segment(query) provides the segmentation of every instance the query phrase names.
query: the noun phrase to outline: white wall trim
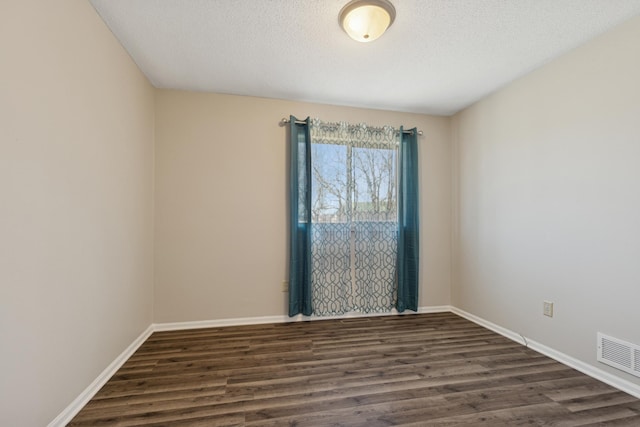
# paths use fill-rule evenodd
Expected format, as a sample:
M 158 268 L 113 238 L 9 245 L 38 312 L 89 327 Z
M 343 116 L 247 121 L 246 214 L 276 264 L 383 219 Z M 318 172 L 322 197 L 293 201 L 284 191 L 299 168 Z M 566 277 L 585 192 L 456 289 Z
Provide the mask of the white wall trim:
M 510 330 L 479 317 L 460 309 L 456 307 L 452 307 L 452 312 L 473 322 L 508 338 L 522 345 L 526 345 L 526 342 L 523 336 Z
M 542 354 L 607 384 L 640 399 L 640 386 L 580 360 L 528 338 L 510 330 L 502 327 L 458 308 L 452 307 L 452 312 L 471 321 L 495 332 L 521 344 L 526 345 L 530 348 Z
M 418 312 L 419 314 L 426 313 L 436 313 L 451 312 L 453 308 L 451 305 L 444 305 L 442 306 L 428 306 L 420 307 L 418 308 Z
M 293 317 L 283 315 L 255 317 L 216 319 L 201 321 L 174 322 L 168 323 L 157 323 L 153 325 L 155 331 L 167 331 L 231 326 L 248 325 L 272 323 L 282 323 L 304 321 L 310 321 L 334 319 L 396 315 L 410 315 L 416 313 L 408 311 L 399 314 L 395 309 L 390 313 L 360 313 L 352 312 L 337 316 L 327 317 L 298 315 Z M 446 305 L 444 306 L 429 306 L 419 307 L 417 313 L 428 313 L 449 312 L 453 307 Z
M 52 421 L 48 425 L 48 427 L 65 427 L 73 418 L 93 397 L 115 373 L 133 354 L 149 337 L 155 331 L 152 324 L 147 329 L 140 334 L 113 362 L 107 366 L 89 386 L 69 405 Z
M 585 374 L 640 399 L 640 386 L 587 363 L 530 339 L 527 339 L 529 344 L 528 347 L 544 355 L 556 360 Z
M 287 321 L 288 317 L 283 315 L 281 316 L 270 316 L 254 317 L 236 318 L 218 319 L 198 321 L 173 322 L 163 323 L 156 323 L 152 325 L 154 327 L 154 331 L 172 331 L 192 329 L 210 328 L 228 326 L 253 325 L 271 323 L 282 323 Z

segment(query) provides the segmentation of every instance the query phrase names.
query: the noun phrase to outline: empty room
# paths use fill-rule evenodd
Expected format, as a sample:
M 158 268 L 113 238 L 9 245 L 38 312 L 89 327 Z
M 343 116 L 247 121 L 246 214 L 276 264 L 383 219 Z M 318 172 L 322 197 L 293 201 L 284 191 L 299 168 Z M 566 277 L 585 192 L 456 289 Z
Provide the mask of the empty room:
M 52 426 L 385 426 L 640 425 L 640 0 L 1 0 L 0 7 L 0 425 L 10 427 Z

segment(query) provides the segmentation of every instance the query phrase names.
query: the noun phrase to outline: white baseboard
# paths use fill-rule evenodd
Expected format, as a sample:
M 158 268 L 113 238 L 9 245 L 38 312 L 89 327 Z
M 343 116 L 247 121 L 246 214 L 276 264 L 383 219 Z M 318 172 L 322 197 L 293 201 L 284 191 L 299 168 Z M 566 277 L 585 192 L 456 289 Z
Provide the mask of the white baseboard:
M 147 339 L 154 332 L 153 325 L 151 325 L 143 332 L 103 371 L 99 375 L 73 402 L 69 405 L 52 421 L 48 425 L 48 427 L 65 427 L 73 418 L 93 397 L 115 373 Z
M 558 361 L 583 373 L 589 376 L 640 399 L 640 386 L 596 367 L 546 346 L 528 338 L 528 347 L 538 352 Z
M 155 331 L 171 331 L 193 329 L 209 328 L 229 326 L 252 325 L 271 323 L 282 323 L 287 321 L 288 317 L 284 315 L 280 316 L 271 316 L 253 317 L 237 318 L 219 319 L 199 321 L 172 322 L 164 323 L 155 323 L 152 325 Z
M 580 360 L 528 338 L 460 309 L 452 307 L 452 312 L 471 321 L 532 349 L 542 354 L 607 384 L 640 399 L 640 386 Z
M 426 313 L 436 313 L 451 312 L 453 308 L 452 306 L 448 305 L 445 305 L 441 306 L 428 306 L 420 307 L 418 308 L 418 312 L 419 314 Z
M 518 343 L 523 345 L 527 345 L 527 340 L 521 335 L 510 330 L 493 323 L 467 312 L 456 307 L 452 307 L 451 311 L 456 314 L 469 320 L 477 324 L 495 332 Z
M 339 319 L 363 317 L 385 316 L 392 315 L 408 315 L 415 314 L 415 312 L 407 311 L 399 314 L 395 309 L 388 313 L 360 313 L 352 312 L 337 316 L 328 317 L 299 315 L 292 317 L 285 315 L 254 317 L 219 319 L 200 321 L 175 322 L 167 323 L 157 323 L 153 325 L 155 331 L 167 331 L 232 326 L 261 324 L 272 323 L 282 323 L 304 321 L 311 321 L 333 319 Z M 418 308 L 418 313 L 428 313 L 447 312 L 451 311 L 451 306 L 427 306 Z

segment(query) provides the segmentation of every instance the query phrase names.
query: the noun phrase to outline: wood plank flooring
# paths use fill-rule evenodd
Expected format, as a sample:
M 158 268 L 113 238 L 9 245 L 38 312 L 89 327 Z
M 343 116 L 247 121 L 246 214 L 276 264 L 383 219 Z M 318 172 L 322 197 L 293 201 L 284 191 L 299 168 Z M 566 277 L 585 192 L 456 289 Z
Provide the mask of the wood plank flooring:
M 230 327 L 154 333 L 122 367 L 71 422 L 70 426 L 337 426 L 516 426 L 520 425 L 587 426 L 640 426 L 640 401 L 630 396 L 451 313 L 439 313 Z

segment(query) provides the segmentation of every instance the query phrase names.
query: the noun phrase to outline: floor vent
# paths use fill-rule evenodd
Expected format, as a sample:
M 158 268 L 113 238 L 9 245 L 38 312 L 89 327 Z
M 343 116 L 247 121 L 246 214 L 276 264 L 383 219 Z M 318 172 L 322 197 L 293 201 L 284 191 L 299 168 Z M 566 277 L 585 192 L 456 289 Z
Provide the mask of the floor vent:
M 597 360 L 601 362 L 634 375 L 640 377 L 640 346 L 612 337 L 598 333 Z

